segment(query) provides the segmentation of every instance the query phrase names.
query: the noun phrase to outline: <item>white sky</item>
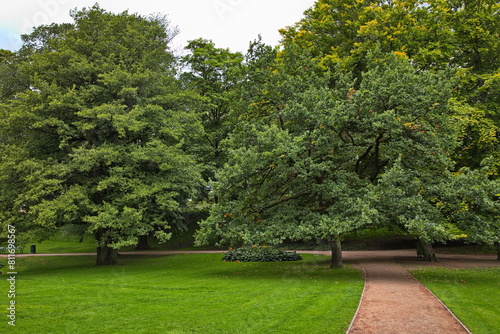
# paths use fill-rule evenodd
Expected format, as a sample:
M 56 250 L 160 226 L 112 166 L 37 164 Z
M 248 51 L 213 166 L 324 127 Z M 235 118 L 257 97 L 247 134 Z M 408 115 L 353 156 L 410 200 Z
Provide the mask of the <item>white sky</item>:
M 89 7 L 98 2 L 102 9 L 117 13 L 128 9 L 130 13 L 148 14 L 155 13 L 167 14 L 173 25 L 180 27 L 181 33 L 175 41 L 178 50 L 187 45 L 186 41 L 198 38 L 203 38 L 213 40 L 217 47 L 229 48 L 233 51 L 246 52 L 250 42 L 254 40 L 261 34 L 264 42 L 271 45 L 277 45 L 280 40 L 279 29 L 292 25 L 301 19 L 304 11 L 313 5 L 316 0 L 141 0 L 137 1 L 125 0 L 9 0 L 0 0 L 2 4 L 0 8 L 0 49 L 16 50 L 21 46 L 20 35 L 31 32 L 33 26 L 53 23 L 72 22 L 69 11 L 75 8 Z

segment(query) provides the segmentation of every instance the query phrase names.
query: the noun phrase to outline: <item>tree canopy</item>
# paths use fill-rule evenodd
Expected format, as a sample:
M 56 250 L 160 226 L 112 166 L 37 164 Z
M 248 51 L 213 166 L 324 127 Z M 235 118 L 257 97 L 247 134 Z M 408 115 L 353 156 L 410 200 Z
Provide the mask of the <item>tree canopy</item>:
M 204 167 L 204 177 L 207 182 L 214 180 L 216 172 L 224 164 L 225 156 L 221 143 L 233 127 L 234 123 L 233 115 L 236 96 L 235 92 L 241 77 L 240 70 L 243 57 L 240 53 L 234 53 L 227 49 L 216 48 L 213 42 L 202 39 L 198 39 L 189 42 L 185 48 L 191 52 L 181 60 L 186 67 L 181 76 L 181 80 L 185 87 L 194 91 L 201 95 L 202 99 L 197 107 L 201 114 L 205 138 L 197 147 L 197 153 L 202 159 Z
M 144 17 L 127 13 L 113 14 L 96 6 L 72 12 L 74 23 L 38 27 L 31 34 L 23 36 L 24 46 L 19 50 L 16 72 L 29 79 L 23 87 L 2 102 L 1 147 L 3 154 L 0 161 L 2 221 L 18 226 L 18 230 L 40 237 L 64 224 L 85 224 L 87 232 L 95 235 L 98 248 L 97 264 L 116 264 L 116 251 L 119 247 L 136 243 L 138 236 L 153 233 L 160 240 L 168 240 L 172 226 L 182 223 L 179 216 L 180 209 L 201 184 L 199 167 L 188 149 L 192 134 L 202 132 L 198 117 L 190 107 L 193 96 L 182 90 L 173 73 L 173 56 L 169 50 L 169 43 L 176 32 L 162 16 Z
M 491 2 L 467 4 L 443 1 L 382 1 L 378 2 L 319 0 L 296 25 L 281 30 L 283 38 L 282 50 L 277 54 L 263 83 L 258 81 L 240 117 L 246 122 L 237 127 L 226 143 L 230 161 L 220 172 L 216 193 L 221 195 L 220 202 L 213 207 L 211 217 L 203 222 L 197 236 L 199 243 L 218 241 L 222 244 L 262 243 L 275 244 L 288 239 L 326 239 L 332 243 L 332 266 L 341 266 L 340 241 L 344 234 L 369 226 L 398 226 L 423 242 L 428 252 L 430 241 L 448 241 L 457 227 L 475 236 L 470 239 L 491 243 L 498 234 L 499 186 L 495 179 L 498 169 L 498 109 L 495 102 L 498 38 L 489 38 L 498 35 L 498 4 Z M 475 185 L 475 197 L 463 189 L 463 184 Z
M 433 202 L 440 190 L 450 180 L 451 174 L 446 172 L 452 165 L 450 157 L 455 145 L 453 120 L 450 116 L 448 101 L 452 93 L 453 81 L 450 74 L 418 71 L 406 60 L 390 54 L 384 58 L 373 55 L 358 89 L 353 89 L 353 79 L 341 75 L 336 81 L 336 87 L 332 90 L 329 75 L 321 76 L 308 69 L 315 65 L 302 58 L 301 70 L 291 74 L 279 73 L 281 109 L 255 122 L 242 124 L 227 143 L 230 156 L 229 164 L 220 171 L 220 181 L 216 190 L 222 196 L 198 234 L 200 240 L 220 239 L 232 246 L 238 243 L 276 244 L 288 239 L 323 239 L 332 242 L 335 259 L 340 251 L 339 242 L 343 235 L 367 226 L 382 224 L 396 224 L 425 240 L 445 239 L 448 235 L 443 225 L 446 219 Z M 338 261 L 332 265 L 340 266 Z

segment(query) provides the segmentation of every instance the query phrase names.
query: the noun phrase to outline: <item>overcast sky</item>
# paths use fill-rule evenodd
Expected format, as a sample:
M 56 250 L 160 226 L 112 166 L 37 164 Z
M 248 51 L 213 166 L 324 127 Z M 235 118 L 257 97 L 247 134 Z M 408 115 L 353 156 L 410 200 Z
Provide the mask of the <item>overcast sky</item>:
M 72 22 L 69 11 L 75 8 L 89 7 L 98 2 L 103 9 L 113 12 L 121 12 L 128 9 L 130 13 L 150 14 L 155 13 L 167 14 L 173 25 L 180 27 L 181 33 L 176 39 L 177 49 L 186 46 L 186 41 L 202 37 L 213 40 L 217 47 L 229 48 L 233 51 L 245 52 L 250 42 L 254 40 L 261 34 L 264 42 L 276 46 L 281 38 L 277 30 L 293 24 L 302 18 L 303 12 L 314 4 L 315 0 L 138 0 L 99 0 L 2 0 L 3 4 L 0 13 L 0 49 L 17 50 L 20 46 L 20 35 L 31 32 L 33 26 L 53 23 Z

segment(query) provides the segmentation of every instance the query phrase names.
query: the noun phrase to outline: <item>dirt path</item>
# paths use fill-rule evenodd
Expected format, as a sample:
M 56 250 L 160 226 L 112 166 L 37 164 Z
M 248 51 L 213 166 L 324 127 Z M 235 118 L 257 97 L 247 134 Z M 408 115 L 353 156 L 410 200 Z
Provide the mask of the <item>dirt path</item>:
M 119 255 L 141 255 L 160 256 L 167 255 L 188 254 L 192 254 L 219 253 L 223 253 L 227 251 L 131 251 L 129 252 L 119 252 Z M 16 254 L 16 257 L 45 256 L 94 256 L 97 254 L 94 252 L 92 253 L 48 253 L 26 254 Z M 8 256 L 4 254 L 0 254 L 0 258 L 4 257 L 5 258 Z
M 434 266 L 454 268 L 487 267 L 500 266 L 500 262 L 495 260 L 496 256 L 459 255 L 439 254 L 440 263 L 428 263 L 417 259 L 414 250 L 399 250 L 395 251 L 351 251 L 343 252 L 343 257 L 345 261 L 363 270 L 365 277 L 365 287 L 360 305 L 347 334 L 368 334 L 372 333 L 381 334 L 455 334 L 470 333 L 450 311 L 426 288 L 409 274 L 407 270 L 425 266 Z M 160 255 L 198 253 L 220 253 L 223 251 L 153 251 L 151 252 L 124 252 L 120 254 L 137 255 L 141 254 Z M 30 256 L 95 255 L 94 253 L 76 254 L 18 254 L 19 257 Z M 330 255 L 328 252 L 311 252 L 306 253 Z
M 365 277 L 365 287 L 360 305 L 347 334 L 368 334 L 372 333 L 381 334 L 453 334 L 470 333 L 468 329 L 459 321 L 443 303 L 418 281 L 409 274 L 407 269 L 414 269 L 424 266 L 431 266 L 453 268 L 485 267 L 500 266 L 500 262 L 495 261 L 496 256 L 462 255 L 438 254 L 439 262 L 435 263 L 428 263 L 416 258 L 415 250 L 398 250 L 394 251 L 351 251 L 343 252 L 344 261 L 353 265 L 363 270 Z M 312 253 L 329 255 L 327 252 L 306 252 Z
M 358 312 L 348 333 L 353 334 L 366 334 L 370 333 L 399 334 L 403 333 L 408 334 L 434 333 L 439 334 L 470 333 L 455 317 L 433 294 L 414 278 L 399 264 L 394 261 L 395 255 L 401 256 L 401 252 L 372 252 L 362 257 L 358 254 L 353 256 L 362 267 L 365 273 L 365 288 Z

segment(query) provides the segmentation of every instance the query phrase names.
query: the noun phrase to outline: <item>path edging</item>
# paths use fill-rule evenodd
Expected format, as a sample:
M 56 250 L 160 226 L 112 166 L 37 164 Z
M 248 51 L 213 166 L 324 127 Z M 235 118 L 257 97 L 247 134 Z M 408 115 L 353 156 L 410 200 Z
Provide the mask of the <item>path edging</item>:
M 426 290 L 436 299 L 437 299 L 442 306 L 447 310 L 460 325 L 468 334 L 472 334 L 472 333 L 461 321 L 444 303 L 441 299 L 437 297 L 434 293 L 421 282 L 417 279 L 405 268 L 398 263 L 399 266 L 410 274 L 413 279 L 415 280 Z
M 366 274 L 366 270 L 364 266 L 360 264 L 363 273 L 364 285 L 360 300 L 356 311 L 351 321 L 349 328 L 347 329 L 346 334 L 349 334 L 352 328 L 360 310 L 365 294 L 366 286 L 367 288 L 366 279 L 367 275 Z

